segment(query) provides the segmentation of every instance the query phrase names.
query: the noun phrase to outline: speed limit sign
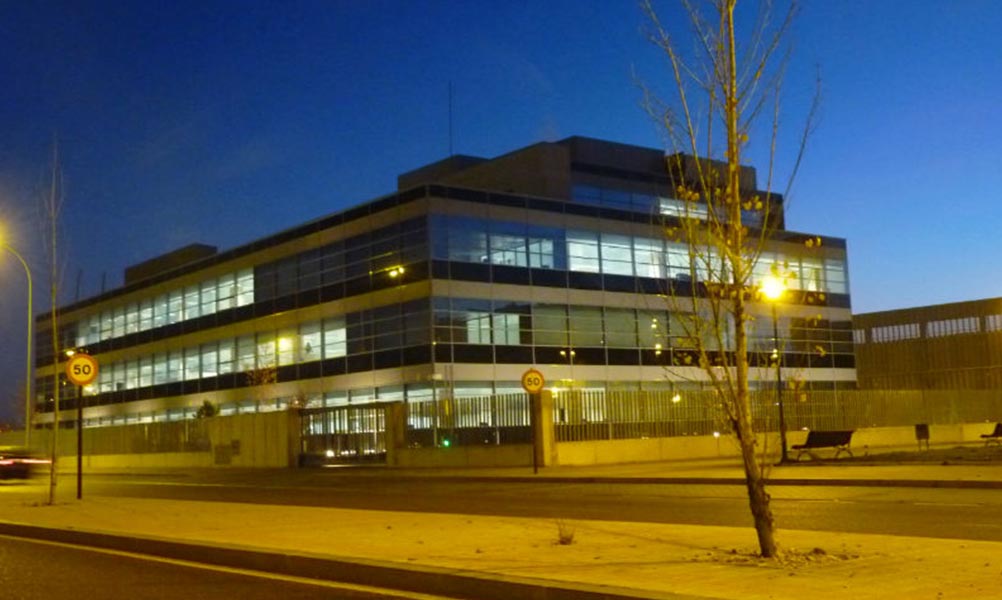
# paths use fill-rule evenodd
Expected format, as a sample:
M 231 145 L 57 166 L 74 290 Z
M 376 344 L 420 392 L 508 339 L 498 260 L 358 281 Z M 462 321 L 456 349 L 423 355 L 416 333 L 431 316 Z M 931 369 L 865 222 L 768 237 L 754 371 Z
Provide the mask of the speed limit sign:
M 85 386 L 93 382 L 98 373 L 98 363 L 92 356 L 82 353 L 75 353 L 69 359 L 66 364 L 66 374 L 68 379 L 74 384 L 80 386 Z
M 539 371 L 535 369 L 528 369 L 522 376 L 521 383 L 526 392 L 530 394 L 537 394 L 542 390 L 545 384 L 545 380 L 543 374 Z

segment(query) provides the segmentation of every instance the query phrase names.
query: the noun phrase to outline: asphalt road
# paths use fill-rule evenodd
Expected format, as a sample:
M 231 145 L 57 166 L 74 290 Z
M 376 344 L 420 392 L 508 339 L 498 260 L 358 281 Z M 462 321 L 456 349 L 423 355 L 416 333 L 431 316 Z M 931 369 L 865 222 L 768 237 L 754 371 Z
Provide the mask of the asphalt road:
M 446 480 L 296 471 L 250 473 L 203 473 L 187 476 L 89 476 L 85 482 L 85 494 L 132 497 L 256 503 L 383 510 L 598 520 L 612 520 L 749 527 L 751 519 L 743 485 L 692 485 L 670 484 L 523 482 Z M 817 486 L 771 486 L 773 511 L 779 528 L 1002 541 L 1002 490 Z
M 245 600 L 368 600 L 404 599 L 416 597 L 389 592 L 385 595 L 353 586 L 291 579 L 270 575 L 195 565 L 135 555 L 0 536 L 0 596 L 6 600 L 49 600 L 78 599 L 83 594 L 89 598 L 105 600 L 164 600 L 182 598 L 186 600 L 217 600 L 221 598 L 238 598 Z

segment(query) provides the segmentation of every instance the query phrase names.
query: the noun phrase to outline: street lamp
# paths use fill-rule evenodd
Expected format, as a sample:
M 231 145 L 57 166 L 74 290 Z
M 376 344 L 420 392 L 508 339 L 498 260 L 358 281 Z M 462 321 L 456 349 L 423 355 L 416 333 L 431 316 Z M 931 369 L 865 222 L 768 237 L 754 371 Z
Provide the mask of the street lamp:
M 775 346 L 773 351 L 776 367 L 776 396 L 779 412 L 779 423 L 781 447 L 781 463 L 788 463 L 786 431 L 782 387 L 781 363 L 782 355 L 779 346 L 777 304 L 782 298 L 786 290 L 785 282 L 779 278 L 771 275 L 764 278 L 761 285 L 762 294 L 771 301 L 773 328 L 773 337 Z
M 26 372 L 25 387 L 25 448 L 30 448 L 31 416 L 31 408 L 32 402 L 31 391 L 32 369 L 31 361 L 32 357 L 32 323 L 33 319 L 32 280 L 30 269 L 21 255 L 5 241 L 0 240 L 0 247 L 8 251 L 18 259 L 24 268 L 26 274 L 28 287 L 27 328 Z

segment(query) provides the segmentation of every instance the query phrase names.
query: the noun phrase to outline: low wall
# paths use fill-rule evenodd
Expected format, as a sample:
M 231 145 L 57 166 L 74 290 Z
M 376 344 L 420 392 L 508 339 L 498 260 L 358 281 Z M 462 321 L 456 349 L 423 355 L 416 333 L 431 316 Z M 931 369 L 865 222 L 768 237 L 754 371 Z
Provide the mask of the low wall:
M 388 466 L 407 468 L 454 468 L 477 467 L 511 467 L 532 465 L 532 444 L 513 445 L 455 446 L 447 448 L 402 448 L 391 451 L 388 457 Z
M 212 417 L 196 421 L 200 433 L 183 443 L 175 443 L 165 451 L 155 451 L 164 447 L 154 443 L 163 443 L 163 439 L 155 434 L 160 423 L 153 423 L 83 429 L 83 458 L 85 470 L 124 470 L 140 468 L 257 467 L 294 467 L 298 461 L 298 416 L 287 411 L 275 412 Z M 76 471 L 76 430 L 59 430 L 58 464 L 61 470 Z M 32 433 L 32 448 L 41 455 L 50 455 L 51 430 L 37 430 Z M 23 434 L 14 439 L 23 441 Z
M 574 442 L 561 442 L 556 445 L 556 464 L 564 466 L 581 466 L 607 464 L 725 458 L 737 458 L 741 454 L 733 436 L 721 435 L 720 437 L 702 436 Z M 852 439 L 851 448 L 856 455 L 861 456 L 878 451 L 918 449 L 914 427 L 877 427 L 856 429 Z M 979 435 L 993 432 L 994 422 L 945 425 L 930 425 L 930 446 L 951 446 L 984 442 Z M 765 449 L 768 454 L 778 457 L 780 450 L 779 435 L 770 433 L 759 436 L 759 447 Z M 787 434 L 788 448 L 804 442 L 808 431 L 792 431 Z

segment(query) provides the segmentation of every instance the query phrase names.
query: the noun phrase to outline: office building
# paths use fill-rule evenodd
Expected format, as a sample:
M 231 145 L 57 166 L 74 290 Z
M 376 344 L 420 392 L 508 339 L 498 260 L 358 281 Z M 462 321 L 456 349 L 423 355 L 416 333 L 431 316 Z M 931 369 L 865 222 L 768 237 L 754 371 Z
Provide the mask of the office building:
M 93 426 L 190 418 L 207 400 L 224 414 L 520 392 L 520 374 L 533 365 L 544 373 L 550 387 L 597 390 L 697 388 L 704 377 L 698 368 L 677 358 L 691 352 L 692 343 L 676 325 L 683 316 L 665 293 L 669 282 L 683 297 L 701 293 L 691 276 L 686 245 L 666 239 L 665 231 L 687 210 L 674 189 L 663 151 L 573 136 L 560 142 L 536 144 L 493 159 L 455 156 L 399 176 L 398 192 L 226 251 L 198 243 L 127 269 L 122 287 L 60 308 L 60 352 L 73 347 L 95 355 L 101 366 L 97 382 L 85 390 L 85 424 Z M 791 290 L 777 310 L 784 382 L 816 389 L 856 387 L 845 240 L 785 230 L 782 197 L 762 195 L 771 206 L 769 226 L 776 226 L 759 263 L 757 279 L 779 264 L 791 277 Z M 38 318 L 37 423 L 52 420 L 52 346 L 46 315 Z M 759 317 L 751 326 L 751 346 L 756 355 L 777 351 L 769 304 L 752 304 Z M 756 360 L 755 385 L 775 385 L 771 361 Z M 758 193 L 754 168 L 741 171 L 742 188 Z M 746 226 L 762 228 L 762 211 L 748 211 Z M 63 393 L 62 409 L 72 409 L 74 402 Z

